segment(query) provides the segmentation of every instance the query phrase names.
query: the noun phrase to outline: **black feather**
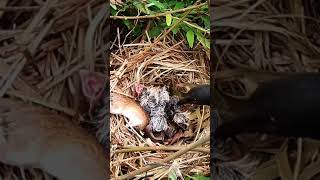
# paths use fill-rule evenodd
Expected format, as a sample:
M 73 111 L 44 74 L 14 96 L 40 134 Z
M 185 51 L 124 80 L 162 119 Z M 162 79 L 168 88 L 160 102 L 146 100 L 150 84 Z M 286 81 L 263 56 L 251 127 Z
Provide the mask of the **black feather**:
M 178 105 L 187 104 L 207 105 L 210 105 L 210 85 L 200 85 L 193 88 L 187 93 L 186 94 L 178 103 Z
M 256 91 L 249 100 L 249 104 L 236 114 L 238 115 L 231 122 L 223 124 L 217 128 L 216 134 L 217 138 L 222 138 L 231 137 L 242 132 L 256 132 L 279 135 L 287 137 L 305 137 L 319 139 L 320 135 L 319 126 L 320 128 L 320 75 L 311 73 L 313 74 L 299 74 L 275 80 L 262 84 Z

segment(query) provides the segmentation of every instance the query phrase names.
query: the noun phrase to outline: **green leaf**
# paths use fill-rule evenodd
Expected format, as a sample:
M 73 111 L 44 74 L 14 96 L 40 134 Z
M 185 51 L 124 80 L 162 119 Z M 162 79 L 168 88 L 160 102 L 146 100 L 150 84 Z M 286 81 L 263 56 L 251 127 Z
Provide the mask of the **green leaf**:
M 141 35 L 142 31 L 142 25 L 139 25 L 135 26 L 132 32 L 134 36 L 138 36 Z
M 196 176 L 191 179 L 195 180 L 210 180 L 210 177 L 200 176 Z
M 151 4 L 155 5 L 158 9 L 159 8 L 160 11 L 163 11 L 165 9 L 165 5 L 160 2 L 156 0 L 148 0 Z
M 205 37 L 202 33 L 198 32 L 196 32 L 196 35 L 198 40 L 205 48 L 210 49 L 210 40 L 206 38 Z
M 162 5 L 164 6 L 164 10 L 169 8 L 169 6 L 167 2 L 163 2 Z
M 174 27 L 176 28 L 172 29 L 172 31 L 174 35 L 178 33 L 177 32 L 181 29 L 178 27 Z
M 131 30 L 133 28 L 133 24 L 132 26 L 131 21 L 125 19 L 123 20 L 122 20 L 125 25 L 127 26 L 127 28 Z
M 113 9 L 111 9 L 111 15 L 114 15 L 112 16 L 116 15 L 117 11 Z
M 205 39 L 205 44 L 208 49 L 210 49 L 210 40 L 209 39 Z
M 189 42 L 189 47 L 192 48 L 193 48 L 194 42 L 194 32 L 191 30 L 190 30 L 186 33 L 188 44 Z
M 170 26 L 172 22 L 172 15 L 171 14 L 167 14 L 166 17 L 166 22 L 167 26 Z
M 169 180 L 177 180 L 177 177 L 175 171 L 171 170 L 168 175 Z
M 115 4 L 111 4 L 110 2 L 110 6 L 115 10 L 117 10 L 117 8 Z
M 156 37 L 160 35 L 162 31 L 162 28 L 158 26 L 156 26 L 152 28 L 149 33 L 149 36 L 152 38 Z
M 199 42 L 205 47 L 206 46 L 205 42 L 205 38 L 201 33 L 197 32 L 196 35 Z
M 148 11 L 147 7 L 145 7 L 145 5 L 139 2 L 135 1 L 134 0 L 133 4 L 137 9 L 146 14 L 149 14 L 149 9 Z
M 184 5 L 186 5 L 182 2 L 178 2 L 174 1 L 174 3 L 175 5 L 173 9 L 175 10 L 184 8 Z
M 172 29 L 172 31 L 174 35 L 177 34 L 178 30 L 179 32 L 181 28 L 180 29 L 180 25 L 181 24 L 177 25 Z M 172 24 L 174 24 L 178 21 L 176 19 L 172 19 Z
M 190 30 L 192 30 L 188 25 L 181 23 L 181 29 L 182 27 L 183 31 L 188 32 Z
M 174 24 L 178 21 L 176 19 L 172 19 L 172 23 Z
M 201 16 L 201 18 L 203 22 L 206 29 L 209 29 L 210 27 L 210 20 L 209 16 Z

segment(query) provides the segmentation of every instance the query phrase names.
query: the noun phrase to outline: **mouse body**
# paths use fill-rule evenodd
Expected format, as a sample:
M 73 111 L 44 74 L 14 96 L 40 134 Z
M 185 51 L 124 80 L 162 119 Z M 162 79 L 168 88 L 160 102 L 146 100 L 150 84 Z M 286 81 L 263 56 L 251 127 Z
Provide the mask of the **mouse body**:
M 269 134 L 274 134 L 289 137 L 305 137 L 317 139 L 320 139 L 320 133 L 318 129 L 320 125 L 320 115 L 319 111 L 320 103 L 320 74 L 309 73 L 311 74 L 300 74 L 288 76 L 264 83 L 259 86 L 244 106 L 236 113 L 237 115 L 232 121 L 223 124 L 216 129 L 216 138 L 227 138 L 243 132 L 247 132 L 251 133 L 257 132 Z
M 38 168 L 61 180 L 68 180 L 73 179 L 84 180 L 91 179 L 102 180 L 106 179 L 108 172 L 106 171 L 108 155 L 104 151 L 95 138 L 84 129 L 78 126 L 64 116 L 53 112 L 45 108 L 20 102 L 7 98 L 0 98 L 0 150 L 0 162 L 8 165 L 17 166 L 28 168 Z

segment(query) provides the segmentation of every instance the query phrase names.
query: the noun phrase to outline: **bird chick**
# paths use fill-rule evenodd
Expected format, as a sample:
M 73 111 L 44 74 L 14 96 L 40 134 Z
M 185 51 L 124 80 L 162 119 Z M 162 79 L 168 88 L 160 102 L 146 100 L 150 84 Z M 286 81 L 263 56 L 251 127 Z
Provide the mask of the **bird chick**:
M 139 100 L 141 105 L 144 109 L 150 116 L 150 123 L 147 127 L 149 136 L 152 140 L 156 142 L 160 142 L 164 141 L 164 138 L 172 139 L 178 132 L 179 128 L 185 131 L 188 125 L 186 113 L 182 112 L 177 104 L 178 98 L 174 96 L 170 96 L 166 86 L 163 87 L 152 87 L 144 88 L 140 93 Z M 176 141 L 180 138 L 175 137 L 173 141 Z M 182 135 L 178 136 L 182 138 Z M 157 136 L 154 134 L 158 134 Z
M 144 92 L 143 90 L 140 97 L 139 98 L 140 104 L 149 115 L 150 113 L 150 123 L 153 131 L 160 132 L 166 130 L 168 127 L 167 120 L 167 116 L 165 111 L 166 107 L 166 105 L 170 100 L 169 92 L 167 90 L 167 86 L 166 88 L 165 86 L 160 88 L 156 87 L 145 88 Z

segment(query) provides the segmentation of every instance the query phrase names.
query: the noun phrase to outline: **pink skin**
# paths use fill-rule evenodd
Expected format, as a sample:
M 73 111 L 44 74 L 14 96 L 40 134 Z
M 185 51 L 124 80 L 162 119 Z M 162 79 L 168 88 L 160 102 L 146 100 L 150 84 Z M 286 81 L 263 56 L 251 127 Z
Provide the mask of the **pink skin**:
M 82 90 L 85 97 L 86 97 L 89 102 L 89 114 L 92 119 L 91 112 L 93 108 L 100 98 L 101 98 L 105 84 L 105 78 L 102 74 L 94 72 L 91 72 L 87 70 L 80 70 L 80 72 L 79 72 L 82 83 Z
M 144 89 L 144 86 L 143 85 L 138 83 L 138 84 L 135 85 L 135 92 L 137 93 L 137 97 L 139 97 Z
M 180 130 L 175 134 L 174 135 L 169 143 L 171 145 L 175 143 L 181 138 L 184 136 L 184 133 Z

